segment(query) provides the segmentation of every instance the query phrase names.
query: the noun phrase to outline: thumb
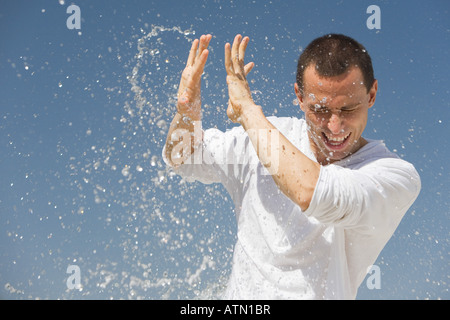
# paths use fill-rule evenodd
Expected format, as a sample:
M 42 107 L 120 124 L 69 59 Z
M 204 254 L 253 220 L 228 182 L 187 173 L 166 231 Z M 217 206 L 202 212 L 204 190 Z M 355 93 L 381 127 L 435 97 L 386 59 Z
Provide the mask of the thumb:
M 255 64 L 252 62 L 249 63 L 244 66 L 244 70 L 246 77 L 249 73 L 253 68 Z

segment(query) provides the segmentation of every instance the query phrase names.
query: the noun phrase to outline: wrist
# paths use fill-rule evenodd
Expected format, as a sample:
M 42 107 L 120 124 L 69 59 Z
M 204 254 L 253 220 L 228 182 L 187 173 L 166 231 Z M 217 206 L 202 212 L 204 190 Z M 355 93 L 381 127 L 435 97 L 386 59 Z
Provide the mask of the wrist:
M 197 121 L 201 120 L 202 113 L 201 110 L 201 104 L 199 103 L 194 104 L 192 103 L 178 103 L 177 106 L 177 112 L 182 118 L 184 122 Z
M 189 99 L 185 97 L 181 97 L 181 99 L 179 98 L 177 105 L 177 112 L 182 118 L 186 118 L 188 120 L 196 121 L 201 120 L 201 99 L 198 97 L 194 99 Z
M 202 116 L 201 113 L 202 112 L 196 113 L 183 113 L 178 110 L 177 111 L 177 112 L 184 123 L 188 124 L 197 121 L 201 121 Z

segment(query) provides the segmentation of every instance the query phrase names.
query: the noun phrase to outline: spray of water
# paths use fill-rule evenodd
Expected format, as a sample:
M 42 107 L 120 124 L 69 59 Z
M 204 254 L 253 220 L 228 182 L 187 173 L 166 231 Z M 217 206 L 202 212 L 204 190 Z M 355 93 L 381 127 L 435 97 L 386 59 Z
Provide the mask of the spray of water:
M 116 253 L 110 258 L 93 264 L 94 257 L 86 257 L 78 260 L 81 270 L 85 270 L 79 294 L 89 297 L 164 299 L 204 298 L 213 299 L 222 291 L 230 269 L 232 245 L 235 240 L 230 227 L 224 227 L 234 218 L 215 217 L 215 208 L 224 206 L 225 199 L 219 186 L 206 186 L 202 186 L 201 192 L 206 194 L 199 201 L 196 196 L 198 185 L 187 184 L 166 167 L 161 156 L 170 120 L 175 111 L 177 86 L 187 53 L 194 31 L 175 27 L 151 26 L 149 32 L 143 31 L 134 39 L 136 54 L 126 63 L 128 90 L 120 89 L 121 94 L 125 96 L 122 115 L 117 120 L 119 127 L 104 145 L 96 146 L 81 156 L 82 162 L 73 157 L 69 166 L 73 176 L 80 180 L 74 183 L 79 186 L 80 198 L 73 201 L 78 205 L 77 215 L 97 214 L 83 195 L 92 191 L 95 204 L 103 208 L 104 212 L 100 217 L 100 225 L 114 235 L 114 239 L 104 240 L 105 246 Z M 75 292 L 67 290 L 67 297 L 71 297 Z M 175 44 L 181 48 L 174 53 Z

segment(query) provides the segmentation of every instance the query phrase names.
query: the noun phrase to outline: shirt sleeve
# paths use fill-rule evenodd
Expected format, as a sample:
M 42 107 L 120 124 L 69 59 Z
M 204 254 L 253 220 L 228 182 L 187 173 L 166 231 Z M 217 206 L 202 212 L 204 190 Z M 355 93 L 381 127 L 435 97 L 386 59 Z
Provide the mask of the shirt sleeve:
M 356 170 L 342 167 L 336 165 L 322 166 L 319 177 L 310 206 L 304 213 L 308 216 L 313 217 L 324 224 L 333 225 L 344 228 L 358 228 L 360 232 L 371 233 L 395 229 L 405 213 L 418 196 L 421 186 L 420 178 L 414 167 L 409 163 L 401 159 L 389 158 L 382 158 L 374 161 Z
M 180 175 L 184 179 L 189 182 L 199 181 L 206 184 L 217 183 L 222 183 L 230 192 L 235 188 L 235 184 L 241 182 L 244 172 L 252 161 L 250 158 L 254 158 L 250 140 L 242 127 L 235 127 L 225 132 L 212 128 L 203 131 L 203 139 L 200 145 L 196 147 L 193 155 L 189 158 L 181 165 L 173 167 L 174 172 Z M 170 165 L 165 156 L 165 150 L 163 150 L 163 158 L 166 164 Z

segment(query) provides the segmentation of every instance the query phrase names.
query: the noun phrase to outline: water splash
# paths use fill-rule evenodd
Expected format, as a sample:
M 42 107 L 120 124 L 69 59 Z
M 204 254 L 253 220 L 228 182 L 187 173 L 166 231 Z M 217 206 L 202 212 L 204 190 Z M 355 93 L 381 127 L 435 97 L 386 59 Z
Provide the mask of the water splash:
M 233 235 L 225 228 L 218 229 L 219 224 L 231 225 L 228 220 L 224 222 L 210 216 L 212 207 L 223 207 L 226 197 L 218 197 L 218 186 L 207 187 L 204 198 L 192 209 L 192 198 L 196 193 L 197 185 L 188 185 L 166 167 L 161 157 L 170 119 L 175 112 L 177 85 L 187 54 L 186 50 L 174 51 L 174 44 L 187 49 L 196 31 L 177 27 L 151 26 L 149 32 L 142 30 L 134 39 L 136 54 L 126 63 L 128 90 L 109 88 L 110 93 L 119 92 L 125 96 L 122 115 L 117 119 L 114 134 L 107 142 L 92 147 L 81 156 L 72 158 L 69 167 L 78 187 L 79 198 L 72 201 L 79 206 L 78 215 L 98 215 L 104 228 L 109 228 L 116 239 L 104 240 L 105 250 L 115 251 L 113 258 L 93 264 L 95 258 L 90 256 L 80 260 L 80 268 L 86 271 L 82 292 L 65 291 L 68 298 L 77 293 L 87 297 L 98 297 L 140 299 L 156 299 L 215 298 L 224 287 L 231 264 L 231 245 L 234 241 Z M 95 207 L 88 200 L 93 195 Z

